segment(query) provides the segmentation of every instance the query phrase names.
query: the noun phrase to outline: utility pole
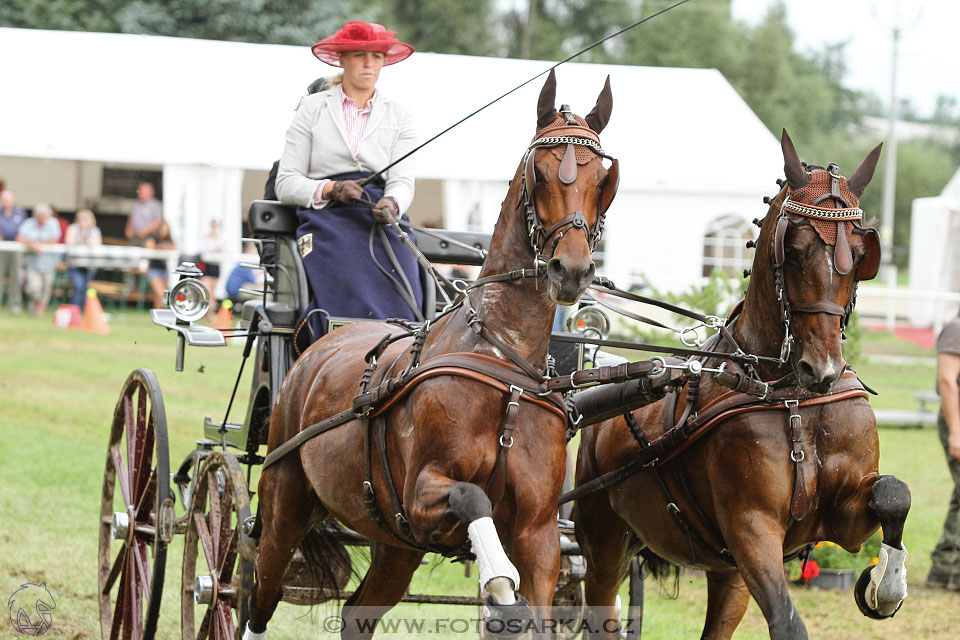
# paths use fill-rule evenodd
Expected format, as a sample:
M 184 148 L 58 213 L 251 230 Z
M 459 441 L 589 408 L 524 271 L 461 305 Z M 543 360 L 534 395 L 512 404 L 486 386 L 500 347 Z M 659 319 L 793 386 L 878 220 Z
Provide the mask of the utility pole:
M 881 230 L 880 229 L 881 241 L 889 249 L 883 252 L 883 264 L 888 267 L 893 266 L 893 251 L 897 158 L 897 148 L 896 125 L 899 109 L 899 101 L 897 91 L 897 80 L 899 45 L 902 29 L 900 22 L 900 0 L 894 0 L 891 31 L 892 37 L 892 47 L 888 125 L 885 147 L 885 170 L 882 199 Z
M 536 0 L 528 0 L 526 20 L 522 26 L 521 41 L 520 58 L 525 59 L 530 59 L 530 47 L 532 35 L 532 28 L 535 15 L 536 5 Z

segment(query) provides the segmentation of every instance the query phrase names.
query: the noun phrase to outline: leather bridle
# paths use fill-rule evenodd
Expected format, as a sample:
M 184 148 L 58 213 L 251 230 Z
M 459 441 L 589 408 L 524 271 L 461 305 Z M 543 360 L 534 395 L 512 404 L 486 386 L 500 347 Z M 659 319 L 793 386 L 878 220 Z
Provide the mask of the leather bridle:
M 857 206 L 850 206 L 840 194 L 838 187 L 840 177 L 837 165 L 831 163 L 828 167 L 832 182 L 831 192 L 819 198 L 812 205 L 791 201 L 788 193 L 782 202 L 775 226 L 772 242 L 773 268 L 775 292 L 781 308 L 781 318 L 785 331 L 779 359 L 782 366 L 789 358 L 794 340 L 791 330 L 791 319 L 794 313 L 820 314 L 838 315 L 841 319 L 841 331 L 845 330 L 856 302 L 858 281 L 875 277 L 879 266 L 880 256 L 879 236 L 875 228 L 862 228 L 863 211 Z M 787 293 L 784 273 L 785 253 L 784 243 L 787 232 L 792 224 L 800 224 L 791 217 L 798 216 L 814 220 L 837 221 L 837 246 L 834 251 L 849 250 L 846 240 L 845 222 L 852 222 L 856 233 L 863 235 L 867 250 L 856 270 L 854 285 L 848 302 L 845 307 L 824 299 L 814 302 L 791 302 Z M 828 198 L 833 198 L 837 204 L 842 204 L 843 208 L 824 208 L 816 205 Z M 842 275 L 847 275 L 849 271 L 841 271 L 834 258 L 834 268 Z
M 539 262 L 547 244 L 552 241 L 551 252 L 570 228 L 580 229 L 586 234 L 591 253 L 602 238 L 605 215 L 616 193 L 619 181 L 618 160 L 605 153 L 600 145 L 598 135 L 590 128 L 567 122 L 567 126 L 549 129 L 550 136 L 537 138 L 529 145 L 523 160 L 521 176 L 522 189 L 518 207 L 523 207 L 529 240 L 535 254 L 535 261 Z M 600 192 L 596 222 L 592 227 L 588 225 L 585 215 L 580 211 L 571 212 L 546 229 L 538 211 L 535 197 L 536 177 L 534 159 L 537 149 L 555 147 L 566 144 L 558 175 L 563 184 L 572 184 L 578 176 L 575 145 L 588 147 L 599 156 L 612 162 Z M 562 105 L 561 114 L 566 106 Z

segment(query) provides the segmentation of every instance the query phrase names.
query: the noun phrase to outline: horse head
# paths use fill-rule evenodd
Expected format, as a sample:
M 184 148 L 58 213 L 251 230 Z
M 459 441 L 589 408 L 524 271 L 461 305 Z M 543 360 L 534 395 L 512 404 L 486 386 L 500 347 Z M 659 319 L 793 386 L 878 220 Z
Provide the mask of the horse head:
M 595 268 L 591 253 L 602 235 L 604 216 L 616 192 L 618 181 L 618 162 L 603 152 L 598 135 L 607 124 L 613 106 L 609 76 L 592 111 L 584 118 L 571 113 L 567 105 L 561 105 L 559 112 L 555 106 L 556 80 L 552 70 L 539 96 L 536 135 L 528 147 L 515 178 L 521 182 L 520 204 L 524 214 L 528 238 L 537 263 L 545 262 L 548 281 L 547 294 L 553 302 L 565 305 L 574 304 L 593 279 Z M 609 168 L 604 168 L 603 159 L 610 160 Z
M 862 226 L 863 214 L 858 201 L 874 173 L 882 145 L 873 149 L 849 179 L 840 175 L 837 165 L 830 163 L 826 169 L 801 163 L 791 139 L 784 129 L 781 140 L 786 178 L 765 219 L 757 247 L 764 248 L 776 298 L 772 306 L 779 306 L 783 330 L 780 357 L 782 364 L 789 360 L 800 386 L 817 394 L 826 392 L 841 376 L 845 367 L 841 346 L 843 332 L 855 304 L 857 281 L 874 278 L 880 263 L 879 236 L 876 229 Z

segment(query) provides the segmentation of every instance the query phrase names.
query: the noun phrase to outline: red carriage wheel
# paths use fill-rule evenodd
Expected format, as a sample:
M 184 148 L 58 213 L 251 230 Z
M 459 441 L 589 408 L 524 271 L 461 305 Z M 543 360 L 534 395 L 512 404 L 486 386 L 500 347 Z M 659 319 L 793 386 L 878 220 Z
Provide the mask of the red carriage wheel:
M 183 639 L 239 640 L 249 617 L 248 598 L 254 584 L 255 543 L 243 531 L 244 523 L 250 515 L 249 492 L 242 471 L 235 457 L 227 453 L 214 451 L 208 455 L 195 481 L 196 486 L 187 515 L 187 527 L 182 568 L 181 627 Z
M 101 502 L 98 562 L 101 632 L 104 639 L 150 640 L 154 637 L 162 594 L 167 545 L 173 535 L 175 515 L 170 485 L 166 419 L 161 392 L 155 375 L 147 369 L 138 369 L 132 372 L 125 383 L 116 406 L 109 440 Z

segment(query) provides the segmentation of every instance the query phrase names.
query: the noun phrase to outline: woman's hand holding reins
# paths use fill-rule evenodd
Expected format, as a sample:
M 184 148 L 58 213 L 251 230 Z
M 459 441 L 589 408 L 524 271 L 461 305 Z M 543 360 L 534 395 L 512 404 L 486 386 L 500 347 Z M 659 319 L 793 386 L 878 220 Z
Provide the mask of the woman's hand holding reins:
M 394 220 L 398 219 L 400 215 L 397 203 L 393 197 L 389 196 L 383 196 L 376 204 L 373 209 L 373 215 L 377 222 L 386 223 L 392 219 Z
M 329 193 L 329 198 L 345 204 L 351 204 L 363 197 L 363 190 L 358 180 L 339 180 L 334 182 Z

